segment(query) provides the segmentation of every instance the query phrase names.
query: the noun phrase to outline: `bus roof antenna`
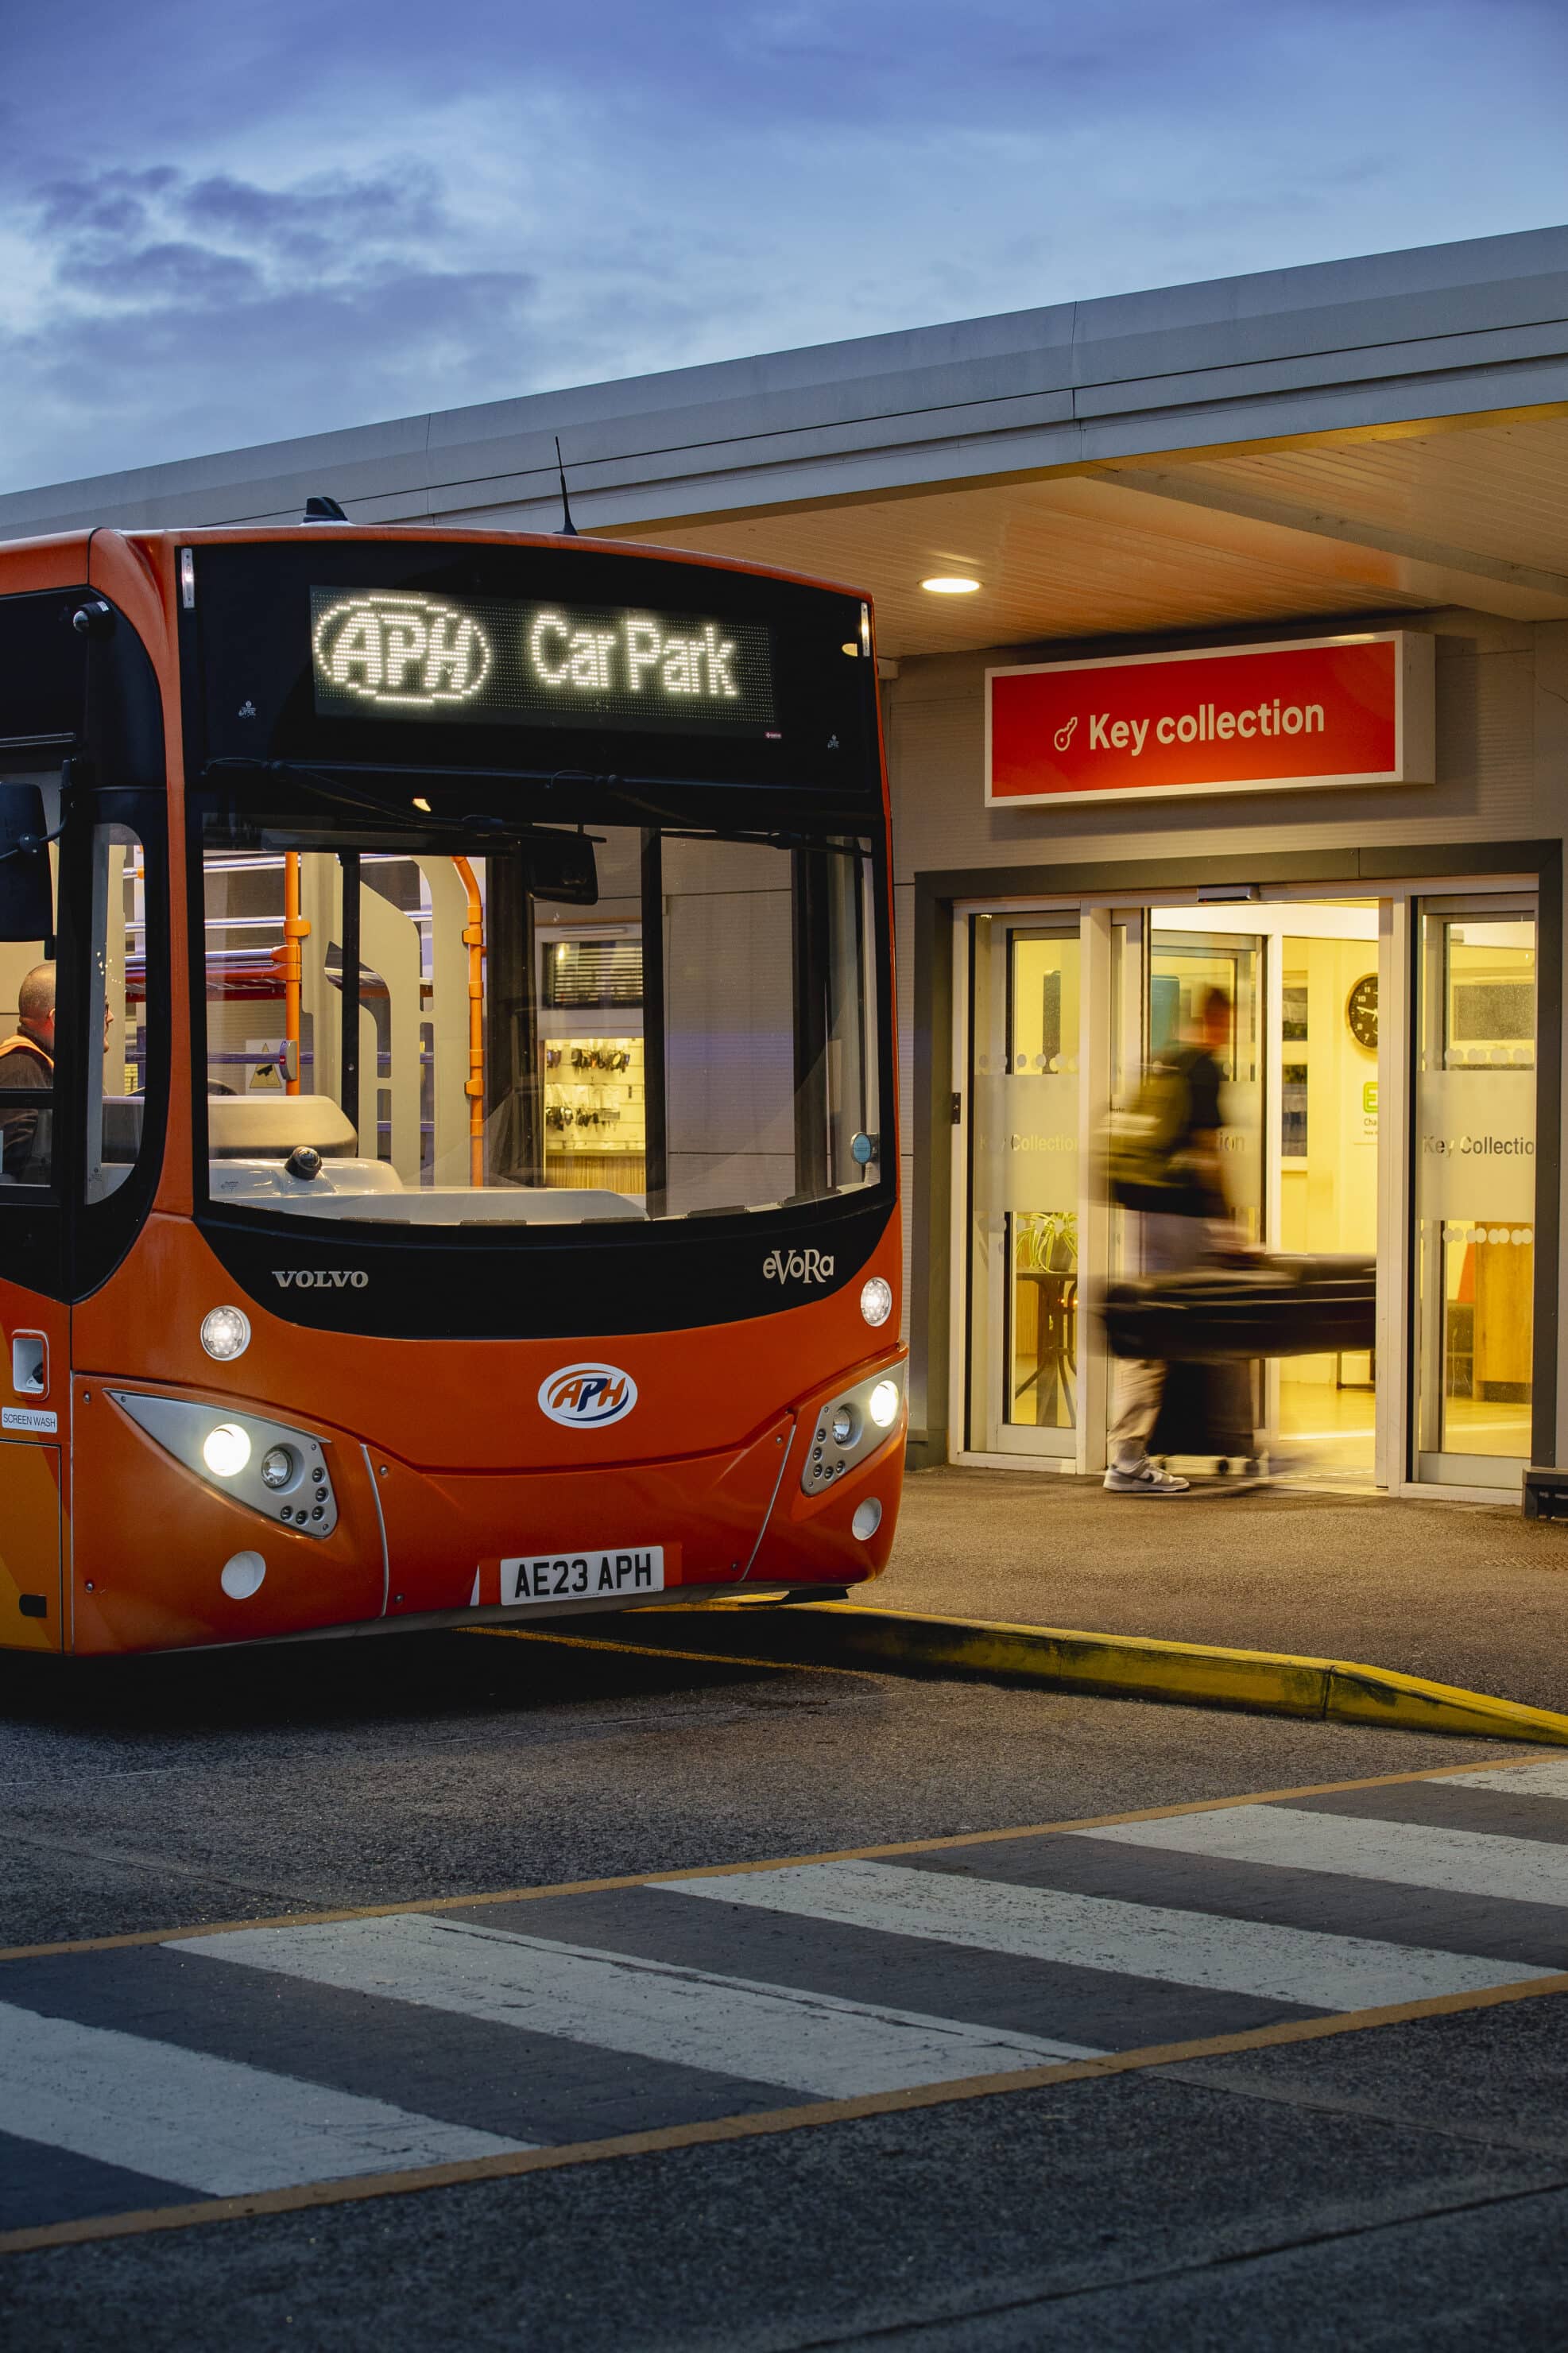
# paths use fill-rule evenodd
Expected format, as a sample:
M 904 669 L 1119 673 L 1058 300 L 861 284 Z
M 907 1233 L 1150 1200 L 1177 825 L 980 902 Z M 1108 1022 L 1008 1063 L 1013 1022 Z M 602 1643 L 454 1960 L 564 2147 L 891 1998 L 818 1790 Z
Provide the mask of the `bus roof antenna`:
M 307 498 L 303 519 L 305 523 L 324 522 L 345 522 L 349 520 L 343 509 L 336 500 L 324 494 L 312 494 Z
M 557 535 L 579 535 L 571 514 L 558 433 L 553 437 L 557 458 L 563 517 L 563 523 Z

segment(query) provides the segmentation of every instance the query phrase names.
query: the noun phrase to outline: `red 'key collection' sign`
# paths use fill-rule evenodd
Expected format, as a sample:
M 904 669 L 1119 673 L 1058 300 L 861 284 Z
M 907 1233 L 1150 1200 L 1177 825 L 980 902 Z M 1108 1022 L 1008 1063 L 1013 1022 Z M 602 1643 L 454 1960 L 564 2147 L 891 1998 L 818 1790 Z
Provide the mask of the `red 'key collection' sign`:
M 986 801 L 996 806 L 1432 780 L 1433 771 L 1433 639 L 1423 633 L 1396 633 L 990 670 L 986 673 Z

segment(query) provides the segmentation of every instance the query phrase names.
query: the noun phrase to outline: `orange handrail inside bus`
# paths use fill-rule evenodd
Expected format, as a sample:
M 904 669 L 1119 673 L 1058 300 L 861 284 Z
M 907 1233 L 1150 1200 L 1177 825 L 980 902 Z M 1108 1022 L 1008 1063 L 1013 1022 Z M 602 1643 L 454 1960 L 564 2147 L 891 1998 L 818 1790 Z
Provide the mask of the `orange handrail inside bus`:
M 482 1018 L 484 937 L 482 897 L 472 867 L 465 857 L 458 855 L 452 861 L 468 892 L 468 920 L 462 936 L 468 952 L 469 1074 L 465 1090 L 469 1101 L 470 1181 L 475 1187 L 482 1187 L 484 1145 L 483 1022 Z
M 300 1057 L 301 1010 L 302 941 L 310 934 L 310 923 L 300 913 L 300 853 L 288 850 L 284 862 L 285 888 L 284 939 L 281 946 L 272 950 L 274 962 L 280 966 L 284 984 L 285 1015 L 285 1092 L 291 1096 L 300 1092 Z

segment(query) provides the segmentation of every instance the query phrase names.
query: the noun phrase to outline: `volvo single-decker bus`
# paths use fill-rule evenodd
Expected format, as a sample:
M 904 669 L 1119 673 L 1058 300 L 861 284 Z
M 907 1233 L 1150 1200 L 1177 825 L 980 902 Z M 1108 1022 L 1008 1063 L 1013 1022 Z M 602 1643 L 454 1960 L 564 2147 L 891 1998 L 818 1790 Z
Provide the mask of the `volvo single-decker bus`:
M 871 612 L 865 596 L 759 568 L 584 539 L 312 522 L 255 530 L 92 533 L 0 547 L 0 1645 L 89 1655 L 845 1589 L 885 1567 L 897 1517 L 905 1421 L 887 805 Z

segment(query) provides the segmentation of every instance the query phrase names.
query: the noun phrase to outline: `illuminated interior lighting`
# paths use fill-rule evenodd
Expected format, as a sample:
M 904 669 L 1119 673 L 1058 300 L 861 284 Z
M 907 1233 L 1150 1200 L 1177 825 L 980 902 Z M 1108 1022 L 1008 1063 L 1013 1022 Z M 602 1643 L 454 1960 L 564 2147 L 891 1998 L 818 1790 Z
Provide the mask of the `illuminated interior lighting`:
M 960 575 L 934 575 L 924 579 L 920 583 L 923 590 L 932 594 L 951 596 L 965 595 L 977 592 L 982 585 L 974 578 Z
M 431 813 L 431 805 L 428 799 L 423 797 L 416 796 L 412 798 L 412 807 L 425 813 Z

